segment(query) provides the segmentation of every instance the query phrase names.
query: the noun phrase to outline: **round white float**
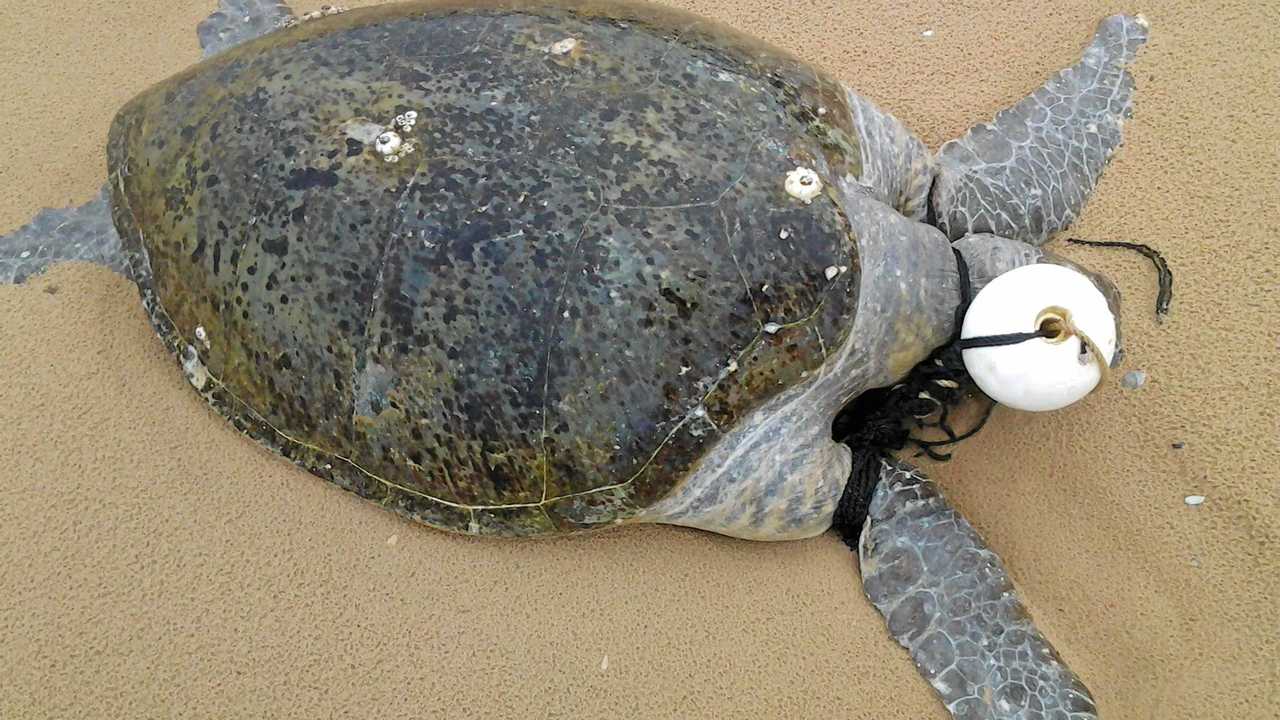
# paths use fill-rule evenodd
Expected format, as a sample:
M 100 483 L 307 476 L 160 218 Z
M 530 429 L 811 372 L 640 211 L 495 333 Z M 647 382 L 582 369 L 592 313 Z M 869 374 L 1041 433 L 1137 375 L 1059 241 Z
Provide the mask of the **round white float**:
M 969 306 L 962 325 L 961 338 L 1033 332 L 1043 325 L 1063 331 L 1057 338 L 1036 338 L 1012 345 L 966 349 L 961 353 L 967 370 L 981 390 L 1001 404 L 1025 411 L 1045 411 L 1063 408 L 1090 394 L 1103 376 L 1097 360 L 1079 335 L 1064 331 L 1071 325 L 1090 339 L 1103 355 L 1103 362 L 1110 365 L 1116 351 L 1117 323 L 1102 293 L 1087 276 L 1064 266 L 1044 263 L 1023 266 L 996 277 L 978 293 Z

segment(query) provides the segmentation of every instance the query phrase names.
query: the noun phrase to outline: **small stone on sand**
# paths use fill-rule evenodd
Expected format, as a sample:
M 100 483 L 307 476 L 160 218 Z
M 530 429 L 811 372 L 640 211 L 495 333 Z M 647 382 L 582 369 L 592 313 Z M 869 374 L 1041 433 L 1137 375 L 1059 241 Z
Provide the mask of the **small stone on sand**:
M 1205 496 L 1199 495 L 1189 495 L 1184 498 L 1185 504 L 1192 507 L 1198 506 L 1204 503 L 1206 499 Z
M 1121 380 L 1122 387 L 1132 390 L 1141 388 L 1145 384 L 1147 377 L 1146 372 L 1139 370 L 1134 370 L 1126 373 Z

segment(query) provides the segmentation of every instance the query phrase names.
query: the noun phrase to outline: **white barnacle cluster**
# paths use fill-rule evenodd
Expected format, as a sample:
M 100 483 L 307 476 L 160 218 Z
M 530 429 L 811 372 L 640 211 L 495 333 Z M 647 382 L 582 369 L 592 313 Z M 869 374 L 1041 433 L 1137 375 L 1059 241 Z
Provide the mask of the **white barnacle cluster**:
M 579 42 L 576 38 L 568 37 L 553 43 L 546 48 L 546 52 L 552 55 L 561 56 L 567 55 L 577 48 Z
M 375 150 L 388 162 L 395 163 L 414 151 L 416 143 L 411 139 L 405 139 L 417 122 L 418 113 L 414 111 L 409 111 L 395 117 L 391 124 L 380 133 L 374 140 Z
M 182 353 L 182 366 L 187 379 L 196 390 L 203 391 L 211 379 L 204 364 L 200 359 L 197 349 L 188 343 Z
M 347 8 L 340 6 L 330 6 L 326 5 L 317 10 L 309 12 L 299 16 L 292 16 L 287 18 L 281 22 L 281 26 L 286 28 L 294 26 L 300 23 L 328 16 L 341 14 L 347 12 Z
M 822 192 L 823 185 L 816 171 L 810 168 L 800 166 L 789 172 L 786 176 L 784 182 L 784 188 L 790 196 L 808 204 Z
M 409 111 L 395 117 L 393 122 L 393 126 L 407 131 L 412 129 L 417 122 L 418 114 L 416 111 Z
M 403 146 L 403 140 L 399 133 L 392 131 L 385 131 L 378 136 L 375 140 L 375 149 L 389 161 L 395 161 L 400 158 L 395 157 Z
M 701 420 L 706 425 L 718 430 L 715 424 L 708 415 L 705 405 L 699 404 L 692 409 L 688 414 L 687 419 Z M 690 424 L 687 426 L 690 434 L 695 437 L 700 437 L 706 434 L 707 428 L 699 424 Z

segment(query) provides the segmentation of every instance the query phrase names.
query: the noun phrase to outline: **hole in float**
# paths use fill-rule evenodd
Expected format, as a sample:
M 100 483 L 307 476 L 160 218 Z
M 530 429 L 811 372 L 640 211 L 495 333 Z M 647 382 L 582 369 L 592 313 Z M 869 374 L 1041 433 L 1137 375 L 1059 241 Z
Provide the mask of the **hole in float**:
M 1038 331 L 1046 334 L 1045 339 L 1052 343 L 1062 343 L 1073 334 L 1070 319 L 1070 312 L 1064 308 L 1056 306 L 1051 306 L 1041 311 L 1036 320 L 1036 326 Z

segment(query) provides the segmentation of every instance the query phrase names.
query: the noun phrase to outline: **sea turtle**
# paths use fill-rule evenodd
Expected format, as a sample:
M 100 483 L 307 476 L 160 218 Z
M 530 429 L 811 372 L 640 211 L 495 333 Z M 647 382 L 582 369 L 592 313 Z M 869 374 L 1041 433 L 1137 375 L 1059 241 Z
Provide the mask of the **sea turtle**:
M 810 538 L 838 525 L 854 527 L 865 590 L 956 718 L 1092 718 L 1090 694 L 1033 626 L 998 559 L 921 473 L 897 458 L 874 456 L 873 481 L 851 503 L 851 449 L 833 439 L 832 420 L 876 389 L 891 386 L 955 337 L 962 282 L 976 288 L 1016 267 L 1061 262 L 1038 247 L 1075 219 L 1120 140 L 1134 85 L 1126 69 L 1148 33 L 1141 17 L 1106 17 L 1082 58 L 1019 103 L 933 153 L 892 115 L 793 55 L 702 18 L 664 7 L 599 0 L 455 0 L 394 4 L 300 19 L 271 0 L 227 0 L 198 30 L 207 59 L 141 94 L 118 113 L 109 135 L 109 181 L 101 196 L 80 208 L 43 212 L 28 226 L 0 239 L 0 272 L 16 283 L 58 260 L 91 260 L 119 269 L 137 283 L 149 318 L 195 388 L 240 430 L 319 476 L 427 525 L 462 533 L 533 537 L 643 522 L 683 525 L 756 541 Z M 1118 298 L 1105 280 L 1091 276 L 1113 304 Z

